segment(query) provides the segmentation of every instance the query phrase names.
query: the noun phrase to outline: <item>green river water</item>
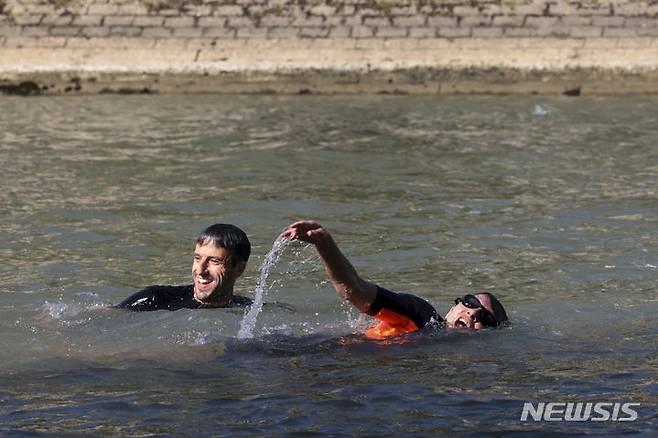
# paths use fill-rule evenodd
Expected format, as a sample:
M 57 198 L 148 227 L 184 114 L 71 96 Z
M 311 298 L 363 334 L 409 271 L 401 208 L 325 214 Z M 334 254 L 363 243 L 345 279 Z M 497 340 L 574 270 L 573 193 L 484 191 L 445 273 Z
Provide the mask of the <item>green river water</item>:
M 73 98 L 0 98 L 0 435 L 13 436 L 530 436 L 617 435 L 653 436 L 658 428 L 658 269 L 658 98 L 616 98 L 352 96 L 96 96 Z M 220 221 L 241 226 L 251 238 L 252 256 L 235 292 L 252 297 L 261 266 L 278 233 L 292 221 L 311 217 L 326 226 L 362 276 L 390 289 L 423 296 L 444 315 L 455 297 L 478 290 L 494 291 L 509 311 L 510 326 L 481 332 L 446 331 L 383 342 L 368 341 L 358 334 L 369 322 L 341 301 L 329 283 L 314 249 L 298 243 L 287 245 L 271 272 L 265 302 L 282 302 L 294 307 L 264 305 L 251 339 L 237 339 L 244 309 L 210 309 L 137 313 L 89 308 L 115 304 L 147 284 L 189 284 L 194 238 L 206 226 Z M 524 402 L 635 402 L 636 421 L 520 421 Z

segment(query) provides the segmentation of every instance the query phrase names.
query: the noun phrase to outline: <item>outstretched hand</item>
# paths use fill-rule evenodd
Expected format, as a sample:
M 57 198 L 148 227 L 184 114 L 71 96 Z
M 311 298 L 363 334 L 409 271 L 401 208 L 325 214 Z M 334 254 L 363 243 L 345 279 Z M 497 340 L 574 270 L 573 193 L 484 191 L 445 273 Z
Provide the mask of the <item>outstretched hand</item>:
M 376 298 L 377 292 L 377 285 L 361 279 L 356 271 L 349 261 L 342 253 L 327 230 L 313 220 L 303 220 L 292 223 L 281 233 L 281 237 L 291 240 L 299 240 L 314 244 L 332 283 L 338 294 L 362 312 L 367 312 Z
M 295 222 L 288 226 L 281 234 L 282 237 L 292 240 L 299 240 L 316 245 L 322 241 L 329 233 L 318 223 L 312 220 L 304 220 Z

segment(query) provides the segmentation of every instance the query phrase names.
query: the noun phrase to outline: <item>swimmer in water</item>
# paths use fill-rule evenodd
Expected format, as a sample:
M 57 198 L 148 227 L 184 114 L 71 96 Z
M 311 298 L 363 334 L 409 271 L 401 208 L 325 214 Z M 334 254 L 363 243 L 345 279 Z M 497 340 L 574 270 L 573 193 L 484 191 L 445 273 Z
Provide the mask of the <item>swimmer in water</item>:
M 281 235 L 290 240 L 299 240 L 314 244 L 334 287 L 341 297 L 349 302 L 360 311 L 380 320 L 378 324 L 366 330 L 364 334 L 371 338 L 382 338 L 409 333 L 429 327 L 442 325 L 452 328 L 482 329 L 488 327 L 495 327 L 508 320 L 504 307 L 493 294 L 486 292 L 465 295 L 457 299 L 443 319 L 429 302 L 414 295 L 392 292 L 360 277 L 353 266 L 340 250 L 327 230 L 315 221 L 305 220 L 292 223 Z
M 196 239 L 192 269 L 193 284 L 176 286 L 149 286 L 137 292 L 114 307 L 128 309 L 133 311 L 174 310 L 182 309 L 244 307 L 253 304 L 250 298 L 233 294 L 234 284 L 244 271 L 250 254 L 251 248 L 247 235 L 238 227 L 228 224 L 215 224 L 205 229 Z

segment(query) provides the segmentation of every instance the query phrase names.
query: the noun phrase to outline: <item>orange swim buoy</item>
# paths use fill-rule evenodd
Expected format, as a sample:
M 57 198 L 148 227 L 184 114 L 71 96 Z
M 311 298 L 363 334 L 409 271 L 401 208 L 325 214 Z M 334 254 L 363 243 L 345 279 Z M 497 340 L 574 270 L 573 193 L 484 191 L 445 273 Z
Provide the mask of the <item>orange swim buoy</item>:
M 374 339 L 380 339 L 395 336 L 397 336 L 416 331 L 419 329 L 415 323 L 411 319 L 386 309 L 382 309 L 373 317 L 381 322 L 365 330 L 364 335 L 369 338 Z

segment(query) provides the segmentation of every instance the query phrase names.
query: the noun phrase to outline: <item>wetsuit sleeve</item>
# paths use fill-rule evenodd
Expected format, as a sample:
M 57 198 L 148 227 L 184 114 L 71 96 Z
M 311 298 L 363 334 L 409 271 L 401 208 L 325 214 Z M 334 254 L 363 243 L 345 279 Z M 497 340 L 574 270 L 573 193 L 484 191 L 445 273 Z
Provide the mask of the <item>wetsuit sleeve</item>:
M 126 309 L 134 311 L 148 311 L 163 309 L 162 304 L 163 299 L 162 288 L 159 286 L 149 286 L 135 293 L 114 307 Z
M 425 300 L 412 294 L 400 293 L 393 292 L 378 286 L 375 299 L 368 312 L 368 314 L 379 320 L 394 326 L 402 326 L 410 328 L 421 329 L 432 320 L 441 322 L 442 319 L 431 304 Z
M 249 306 L 253 304 L 253 300 L 251 298 L 239 295 L 233 295 L 229 307 L 245 307 Z M 264 303 L 262 304 L 266 304 L 268 303 Z

